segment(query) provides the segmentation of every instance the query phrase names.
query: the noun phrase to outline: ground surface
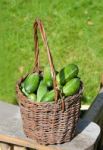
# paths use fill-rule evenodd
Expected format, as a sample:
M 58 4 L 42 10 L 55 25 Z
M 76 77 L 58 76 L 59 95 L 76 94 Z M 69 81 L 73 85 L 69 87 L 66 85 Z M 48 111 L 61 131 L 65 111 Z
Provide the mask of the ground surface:
M 91 102 L 97 93 L 99 89 L 99 84 L 100 76 L 103 71 L 103 0 L 95 0 L 93 1 L 89 0 L 83 1 L 85 0 L 74 1 L 76 0 L 64 0 L 66 1 L 58 0 L 53 1 L 49 0 L 43 0 L 45 1 L 36 0 L 0 0 L 0 99 L 10 102 L 15 103 L 16 100 L 15 95 L 15 84 L 18 78 L 26 72 L 32 69 L 34 61 L 33 44 L 33 23 L 35 18 L 38 17 L 42 19 L 44 23 L 47 32 L 49 44 L 51 49 L 54 60 L 55 65 L 58 70 L 66 64 L 71 63 L 76 63 L 79 67 L 80 70 L 79 75 L 83 81 L 85 86 L 84 95 L 85 96 L 84 103 L 91 103 Z M 40 41 L 41 53 L 41 66 L 44 66 L 47 62 L 46 54 L 44 54 L 44 50 Z

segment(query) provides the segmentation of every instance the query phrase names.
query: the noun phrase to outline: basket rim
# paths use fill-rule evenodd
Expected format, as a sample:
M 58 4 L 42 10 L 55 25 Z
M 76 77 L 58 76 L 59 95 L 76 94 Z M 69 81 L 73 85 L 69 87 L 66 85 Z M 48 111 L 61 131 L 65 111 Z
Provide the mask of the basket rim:
M 20 89 L 20 87 L 19 87 L 22 81 L 30 74 L 32 73 L 28 73 L 26 74 L 19 79 L 16 84 L 16 93 L 18 93 L 19 92 L 24 99 L 28 101 L 29 100 L 27 96 L 24 95 Z M 81 84 L 78 92 L 71 96 L 69 96 L 65 97 L 65 100 L 64 101 L 68 100 L 68 98 L 71 99 L 75 97 L 77 97 L 82 93 L 84 89 L 83 83 L 80 79 Z M 62 102 L 61 101 L 60 97 L 57 102 L 57 103 L 54 102 L 56 101 L 50 102 L 39 102 L 33 101 L 35 102 L 29 101 L 29 103 L 39 105 L 44 105 L 48 104 L 52 105 Z M 32 72 L 35 73 L 37 72 Z M 73 102 L 72 101 L 72 103 L 73 103 Z

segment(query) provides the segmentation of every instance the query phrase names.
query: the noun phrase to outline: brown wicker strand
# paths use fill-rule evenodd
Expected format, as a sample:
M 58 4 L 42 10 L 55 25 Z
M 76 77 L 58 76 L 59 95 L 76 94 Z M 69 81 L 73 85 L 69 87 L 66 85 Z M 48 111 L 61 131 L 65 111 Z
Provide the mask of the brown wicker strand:
M 49 46 L 48 45 L 48 44 L 45 31 L 42 23 L 39 19 L 37 19 L 34 24 L 34 35 L 35 39 L 34 37 L 35 45 L 35 55 L 36 53 L 35 58 L 35 65 L 34 70 L 38 72 L 39 72 L 40 68 L 39 70 L 39 55 L 38 40 L 37 29 L 39 29 L 41 34 L 42 39 L 45 47 L 47 51 L 49 64 L 50 66 L 51 73 L 53 80 L 54 89 L 55 93 L 55 101 L 57 104 L 58 96 L 59 93 L 57 92 L 59 92 L 57 86 L 56 75 L 53 63 L 53 61 Z

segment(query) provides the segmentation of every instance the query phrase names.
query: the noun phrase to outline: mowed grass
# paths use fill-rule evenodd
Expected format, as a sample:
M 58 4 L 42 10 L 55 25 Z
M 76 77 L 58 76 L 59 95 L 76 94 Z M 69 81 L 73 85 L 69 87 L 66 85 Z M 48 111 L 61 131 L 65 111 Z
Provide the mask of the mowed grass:
M 55 66 L 57 70 L 69 63 L 74 63 L 78 65 L 79 69 L 79 74 L 84 84 L 84 98 L 81 103 L 92 103 L 93 99 L 97 94 L 99 90 L 100 77 L 103 72 L 103 0 L 93 0 L 95 1 L 87 0 L 77 0 L 79 1 L 71 0 L 53 0 L 55 1 L 49 0 L 0 0 L 0 99 L 7 102 L 12 103 L 16 103 L 15 86 L 17 80 L 23 75 L 27 72 L 32 70 L 34 63 L 34 53 L 33 30 L 33 23 L 36 17 L 41 19 L 44 23 L 45 28 L 47 35 L 50 48 L 52 53 Z M 42 67 L 46 65 L 48 61 L 46 52 L 40 38 L 40 58 Z

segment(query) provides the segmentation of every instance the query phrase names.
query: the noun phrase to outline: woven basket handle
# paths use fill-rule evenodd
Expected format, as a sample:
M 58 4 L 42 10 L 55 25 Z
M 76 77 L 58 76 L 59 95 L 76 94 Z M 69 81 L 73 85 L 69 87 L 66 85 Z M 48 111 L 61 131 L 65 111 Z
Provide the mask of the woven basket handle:
M 34 23 L 34 37 L 35 51 L 35 63 L 34 70 L 32 71 L 37 72 L 39 73 L 40 69 L 39 64 L 39 50 L 38 37 L 37 30 L 38 28 L 41 34 L 42 39 L 47 52 L 48 59 L 50 67 L 51 74 L 53 79 L 53 85 L 55 93 L 55 102 L 57 102 L 58 98 L 58 93 L 59 95 L 58 91 L 59 92 L 57 88 L 56 75 L 55 71 L 52 57 L 49 46 L 48 47 L 48 43 L 47 40 L 46 35 L 43 24 L 41 21 L 42 20 L 36 19 L 36 21 Z

